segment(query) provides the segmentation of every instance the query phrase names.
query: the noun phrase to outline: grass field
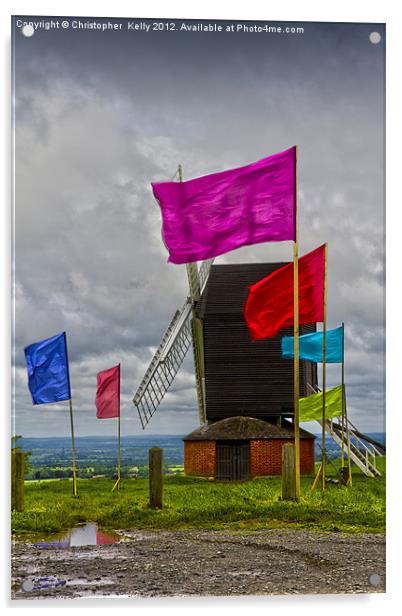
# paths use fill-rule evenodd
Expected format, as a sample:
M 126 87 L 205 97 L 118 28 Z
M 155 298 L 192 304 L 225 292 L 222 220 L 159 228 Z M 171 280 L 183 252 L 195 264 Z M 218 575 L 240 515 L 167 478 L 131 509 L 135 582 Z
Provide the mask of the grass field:
M 71 493 L 72 482 L 64 479 L 42 482 L 25 482 L 25 511 L 12 513 L 12 531 L 16 533 L 57 532 L 83 522 L 96 522 L 105 529 L 183 529 L 187 528 L 255 530 L 265 528 L 292 527 L 307 528 L 319 531 L 368 532 L 383 532 L 385 528 L 385 457 L 378 461 L 378 467 L 384 475 L 380 478 L 372 479 L 366 477 L 353 466 L 353 487 L 328 484 L 324 495 L 319 488 L 311 492 L 312 477 L 301 477 L 301 497 L 298 503 L 280 501 L 281 477 L 258 478 L 244 482 L 217 482 L 205 479 L 180 476 L 166 476 L 164 483 L 164 506 L 160 511 L 148 508 L 148 479 L 128 479 L 123 481 L 120 492 L 111 492 L 113 479 L 78 479 L 78 497 L 74 499 Z M 328 474 L 335 475 L 335 468 L 329 465 Z

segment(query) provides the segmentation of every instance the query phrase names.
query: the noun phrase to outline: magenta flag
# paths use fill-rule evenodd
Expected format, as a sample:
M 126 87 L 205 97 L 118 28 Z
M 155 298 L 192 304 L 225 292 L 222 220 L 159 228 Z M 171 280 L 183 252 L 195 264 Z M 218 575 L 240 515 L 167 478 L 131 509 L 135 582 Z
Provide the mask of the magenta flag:
M 160 206 L 162 215 L 162 236 L 169 253 L 168 262 L 179 264 L 200 261 L 226 253 L 242 246 L 275 241 L 295 240 L 296 202 L 296 146 L 243 167 L 209 175 L 183 182 L 164 182 L 152 184 L 154 195 Z
M 119 417 L 120 413 L 120 364 L 112 368 L 99 372 L 97 376 L 97 388 L 95 404 L 97 412 L 96 416 L 101 419 Z

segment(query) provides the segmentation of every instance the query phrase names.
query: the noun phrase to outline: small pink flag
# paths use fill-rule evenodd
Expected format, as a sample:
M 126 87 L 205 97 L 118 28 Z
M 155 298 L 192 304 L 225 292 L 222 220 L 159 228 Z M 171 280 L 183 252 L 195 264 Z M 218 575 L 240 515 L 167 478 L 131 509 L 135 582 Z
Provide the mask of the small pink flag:
M 119 417 L 120 415 L 120 364 L 112 368 L 99 372 L 97 376 L 97 388 L 95 404 L 97 411 L 96 417 L 101 419 Z

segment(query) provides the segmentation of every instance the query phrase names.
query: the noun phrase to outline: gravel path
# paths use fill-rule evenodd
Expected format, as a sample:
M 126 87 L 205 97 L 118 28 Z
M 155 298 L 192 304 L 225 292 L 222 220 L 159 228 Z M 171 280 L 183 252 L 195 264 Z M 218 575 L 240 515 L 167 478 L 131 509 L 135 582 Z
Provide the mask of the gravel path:
M 115 544 L 90 547 L 53 548 L 43 549 L 17 542 L 13 544 L 12 565 L 13 599 L 53 598 L 69 598 L 96 595 L 149 596 L 302 594 L 311 593 L 352 593 L 385 592 L 385 536 L 376 534 L 347 535 L 340 533 L 316 533 L 302 530 L 276 529 L 250 533 L 223 531 L 143 531 L 121 532 L 121 541 Z

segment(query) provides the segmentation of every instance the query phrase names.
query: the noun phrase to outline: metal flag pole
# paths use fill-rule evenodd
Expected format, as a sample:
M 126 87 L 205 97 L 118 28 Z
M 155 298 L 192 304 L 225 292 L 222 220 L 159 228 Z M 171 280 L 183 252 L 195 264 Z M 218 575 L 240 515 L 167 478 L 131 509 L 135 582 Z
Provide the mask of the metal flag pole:
M 342 445 L 341 464 L 342 468 L 344 467 L 345 455 L 345 445 L 344 441 L 345 429 L 345 410 L 344 387 L 344 322 L 342 322 L 342 358 L 341 371 L 342 393 L 342 415 L 341 419 L 342 433 Z
M 299 281 L 298 272 L 298 212 L 297 175 L 298 147 L 296 144 L 295 161 L 295 233 L 293 263 L 294 261 L 294 354 L 294 443 L 295 465 L 295 500 L 298 501 L 300 496 L 300 440 L 299 417 L 299 392 L 300 388 L 299 371 L 299 295 L 298 286 Z
M 322 470 L 321 474 L 322 484 L 322 491 L 325 491 L 326 469 L 326 428 L 325 424 L 326 420 L 326 340 L 327 318 L 327 254 L 328 246 L 325 242 L 324 257 L 324 282 L 323 313 L 323 354 L 322 361 L 323 359 L 322 382 L 323 390 L 322 403 Z
M 71 431 L 72 443 L 72 453 L 73 475 L 73 496 L 76 497 L 78 493 L 77 488 L 76 462 L 76 456 L 74 436 L 73 412 L 72 401 L 71 396 L 69 400 L 70 416 Z

